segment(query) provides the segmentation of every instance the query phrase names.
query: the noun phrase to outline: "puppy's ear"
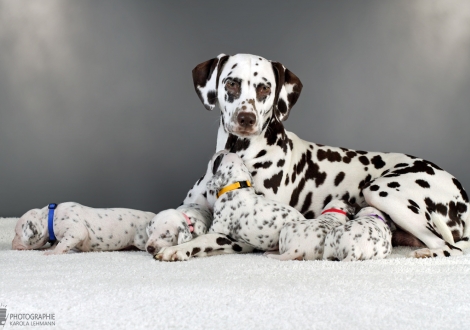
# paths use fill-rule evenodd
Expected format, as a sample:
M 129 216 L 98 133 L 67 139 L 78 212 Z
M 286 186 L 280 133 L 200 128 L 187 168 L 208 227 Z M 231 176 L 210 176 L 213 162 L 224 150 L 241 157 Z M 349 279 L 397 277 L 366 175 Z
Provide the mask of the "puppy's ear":
M 207 110 L 213 110 L 217 102 L 217 98 L 218 80 L 224 64 L 228 59 L 229 55 L 221 54 L 217 57 L 199 64 L 193 69 L 192 73 L 194 86 L 197 94 Z
M 299 78 L 289 70 L 280 63 L 271 61 L 272 65 L 275 77 L 276 77 L 276 84 L 275 99 L 274 101 L 276 114 L 281 121 L 285 121 L 288 117 L 291 109 L 297 101 L 300 95 L 303 86 Z
M 179 230 L 178 237 L 178 245 L 189 241 L 192 239 L 192 235 L 190 231 L 189 227 L 185 222 L 182 227 L 181 225 L 178 229 Z

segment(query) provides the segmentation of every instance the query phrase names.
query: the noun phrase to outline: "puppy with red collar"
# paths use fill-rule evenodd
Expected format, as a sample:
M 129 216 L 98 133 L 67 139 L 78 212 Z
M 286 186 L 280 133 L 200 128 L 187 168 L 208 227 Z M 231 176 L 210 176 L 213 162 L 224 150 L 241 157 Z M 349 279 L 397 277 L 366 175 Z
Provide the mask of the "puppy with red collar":
M 388 221 L 383 213 L 377 209 L 369 206 L 362 209 L 357 213 L 354 219 L 341 226 L 336 227 L 329 233 L 325 239 L 325 246 L 323 259 L 345 261 L 365 260 L 376 259 L 382 259 L 386 257 L 391 253 L 392 247 L 391 241 L 392 235 L 390 228 L 391 223 Z
M 280 254 L 267 254 L 268 257 L 280 260 L 317 260 L 322 259 L 323 255 L 325 238 L 330 231 L 334 228 L 345 224 L 349 216 L 354 216 L 354 207 L 342 200 L 333 200 L 326 205 L 318 218 L 314 219 L 286 223 L 281 230 L 279 240 L 279 250 Z

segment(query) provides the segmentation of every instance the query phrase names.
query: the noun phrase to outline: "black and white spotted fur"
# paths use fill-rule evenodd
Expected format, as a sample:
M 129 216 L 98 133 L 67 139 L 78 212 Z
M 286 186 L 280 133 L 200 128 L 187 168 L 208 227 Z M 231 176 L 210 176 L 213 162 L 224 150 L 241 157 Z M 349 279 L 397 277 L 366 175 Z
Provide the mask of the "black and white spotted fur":
M 333 200 L 325 206 L 324 211 L 326 212 L 314 219 L 286 223 L 281 230 L 279 238 L 279 254 L 267 254 L 268 257 L 280 260 L 319 260 L 323 258 L 325 238 L 330 231 L 334 228 L 345 224 L 349 216 L 353 216 L 355 208 L 342 200 Z M 328 211 L 333 209 L 343 211 L 345 214 L 332 211 Z
M 192 203 L 188 205 L 183 205 L 175 209 L 170 209 L 159 212 L 156 216 L 151 219 L 146 229 L 148 240 L 145 247 L 148 253 L 154 255 L 164 247 L 172 246 L 190 241 L 193 238 L 201 235 L 206 234 L 212 222 L 212 212 L 204 205 Z M 189 219 L 193 231 L 191 231 L 188 223 L 186 217 Z
M 232 56 L 222 54 L 215 58 L 200 64 L 193 70 L 193 79 L 196 91 L 205 107 L 211 111 L 218 103 L 221 113 L 216 150 L 227 149 L 237 153 L 244 161 L 250 171 L 257 189 L 268 198 L 294 207 L 310 220 L 317 217 L 325 205 L 333 199 L 342 199 L 365 206 L 369 204 L 386 213 L 400 229 L 419 239 L 427 248 L 414 251 L 412 256 L 419 257 L 449 256 L 462 254 L 462 249 L 470 247 L 469 202 L 467 194 L 459 181 L 450 174 L 431 162 L 416 157 L 398 153 L 371 152 L 334 147 L 308 142 L 285 130 L 282 123 L 289 115 L 301 92 L 302 85 L 298 77 L 278 62 L 270 61 L 256 55 L 240 54 Z M 207 197 L 206 186 L 208 176 L 203 176 L 188 193 L 185 204 Z
M 85 252 L 96 251 L 116 251 L 134 246 L 143 251 L 148 238 L 146 228 L 149 222 L 155 215 L 154 213 L 122 208 L 92 208 L 73 202 L 59 203 L 53 216 L 53 229 L 58 242 L 54 247 L 44 254 L 62 254 L 74 249 Z M 15 236 L 12 242 L 12 248 L 16 250 L 28 250 L 41 248 L 48 243 L 49 239 L 48 217 L 49 211 L 47 206 L 41 209 L 33 209 L 25 213 L 18 221 L 15 228 Z
M 349 221 L 345 224 L 337 227 L 330 231 L 326 237 L 323 259 L 332 260 L 349 261 L 378 259 L 382 259 L 386 257 L 391 253 L 392 247 L 392 234 L 384 214 L 373 207 L 367 207 L 360 210 L 353 220 Z
M 217 198 L 217 193 L 227 186 L 240 181 L 252 181 L 252 176 L 238 155 L 223 150 L 213 155 L 212 160 L 214 174 L 207 184 L 208 198 L 209 205 L 213 208 L 213 221 L 208 234 L 218 235 L 222 234 L 226 237 L 224 242 L 230 245 L 230 250 L 219 246 L 205 246 L 204 250 L 199 251 L 194 246 L 199 243 L 197 238 L 185 244 L 161 249 L 158 258 L 174 260 L 186 260 L 193 256 L 201 257 L 202 256 L 236 252 L 250 252 L 254 250 L 269 251 L 277 250 L 279 246 L 279 233 L 286 223 L 305 220 L 302 214 L 294 208 L 266 198 L 256 192 L 255 187 L 240 188 L 226 192 Z

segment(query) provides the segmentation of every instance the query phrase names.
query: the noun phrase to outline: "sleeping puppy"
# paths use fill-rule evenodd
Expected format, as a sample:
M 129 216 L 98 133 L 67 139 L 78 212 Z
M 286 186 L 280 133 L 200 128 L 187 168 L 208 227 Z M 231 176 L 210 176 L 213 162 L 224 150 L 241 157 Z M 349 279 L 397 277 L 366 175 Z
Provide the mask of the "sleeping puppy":
M 183 205 L 175 209 L 170 209 L 159 212 L 149 223 L 147 227 L 147 233 L 149 237 L 146 246 L 147 252 L 153 255 L 159 252 L 161 248 L 175 245 L 185 243 L 193 238 L 206 233 L 212 221 L 212 214 L 206 206 L 198 204 L 192 203 L 191 204 Z
M 350 205 L 346 202 L 341 200 L 333 200 L 325 206 L 320 216 L 316 219 L 304 220 L 296 222 L 290 222 L 285 224 L 280 233 L 279 244 L 279 250 L 280 254 L 265 254 L 271 258 L 281 260 L 317 260 L 322 259 L 323 255 L 325 238 L 328 233 L 335 227 L 345 224 L 349 216 L 354 215 L 354 207 Z
M 146 227 L 148 223 L 155 215 L 154 213 L 122 208 L 107 208 L 101 209 L 87 207 L 74 202 L 51 204 L 41 209 L 33 209 L 27 212 L 18 220 L 15 230 L 15 236 L 12 242 L 12 248 L 16 250 L 28 250 L 41 248 L 49 242 L 57 243 L 53 249 L 47 251 L 46 254 L 61 254 L 73 249 L 85 252 L 92 251 L 110 251 L 121 250 L 133 246 L 141 250 L 145 250 L 145 244 L 147 240 Z
M 325 246 L 323 259 L 346 261 L 378 259 L 382 259 L 386 257 L 391 253 L 392 247 L 391 240 L 392 236 L 390 228 L 384 214 L 375 208 L 370 206 L 362 209 L 358 212 L 354 219 L 341 226 L 335 228 L 329 233 L 325 239 Z

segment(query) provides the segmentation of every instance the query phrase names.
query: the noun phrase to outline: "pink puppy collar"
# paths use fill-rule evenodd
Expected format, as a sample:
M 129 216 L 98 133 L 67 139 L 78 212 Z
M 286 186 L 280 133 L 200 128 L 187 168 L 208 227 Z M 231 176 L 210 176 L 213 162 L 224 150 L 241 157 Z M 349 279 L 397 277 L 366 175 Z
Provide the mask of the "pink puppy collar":
M 184 213 L 182 213 L 185 218 L 187 223 L 189 227 L 190 232 L 192 233 L 194 231 L 194 227 L 190 220 L 190 218 Z

